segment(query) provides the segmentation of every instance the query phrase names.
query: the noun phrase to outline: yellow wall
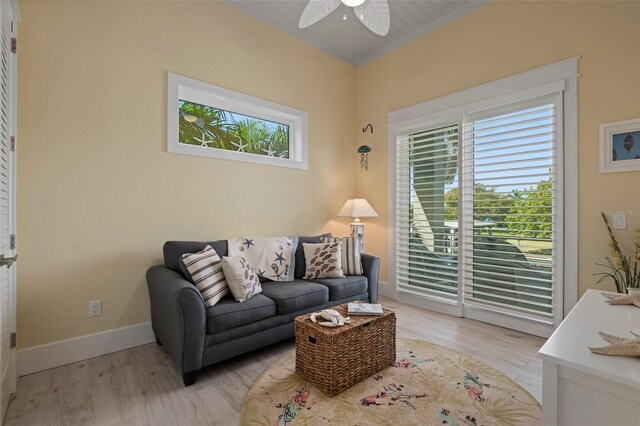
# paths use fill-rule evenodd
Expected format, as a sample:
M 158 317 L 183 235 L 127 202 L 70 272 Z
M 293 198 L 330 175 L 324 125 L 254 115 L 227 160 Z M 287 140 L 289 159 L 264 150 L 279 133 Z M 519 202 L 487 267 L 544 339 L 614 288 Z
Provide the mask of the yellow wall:
M 367 219 L 367 251 L 382 256 L 382 280 L 387 282 L 387 150 L 386 113 L 580 54 L 579 105 L 580 294 L 593 285 L 594 263 L 607 254 L 606 237 L 598 215 L 602 209 L 632 211 L 627 232 L 621 233 L 626 247 L 631 247 L 632 229 L 640 225 L 640 173 L 598 174 L 598 124 L 640 116 L 640 3 L 612 2 L 492 2 L 357 69 L 219 2 L 21 2 L 19 73 L 18 216 L 18 331 L 22 348 L 150 320 L 144 272 L 151 265 L 161 263 L 161 247 L 164 240 L 222 238 L 242 235 L 308 234 L 325 230 L 345 234 L 348 221 L 334 217 L 344 200 L 356 196 L 367 198 L 382 217 Z M 166 153 L 166 73 L 170 71 L 304 110 L 309 113 L 309 170 L 303 171 Z M 358 170 L 355 147 L 363 143 L 373 146 L 368 173 Z M 88 300 L 103 300 L 103 316 L 88 319 Z M 375 133 L 363 135 L 359 130 L 367 123 L 374 123 Z M 276 191 L 285 191 L 286 197 L 278 201 Z
M 357 70 L 357 110 L 358 124 L 374 122 L 377 130 L 374 135 L 360 135 L 357 143 L 367 143 L 373 147 L 368 173 L 360 172 L 358 180 L 359 195 L 368 199 L 381 215 L 378 219 L 367 219 L 367 249 L 382 256 L 381 280 L 388 282 L 387 255 L 388 231 L 386 214 L 388 202 L 387 181 L 388 175 L 386 113 L 575 56 L 580 56 L 578 89 L 579 143 L 579 294 L 596 285 L 592 274 L 598 270 L 594 264 L 608 255 L 607 238 L 600 216 L 600 210 L 630 211 L 627 232 L 618 232 L 628 251 L 633 245 L 633 228 L 640 227 L 640 172 L 600 174 L 598 164 L 599 124 L 640 117 L 640 2 L 604 2 L 492 2 L 362 67 Z
M 219 2 L 22 2 L 19 41 L 18 243 L 20 258 L 18 273 L 18 319 L 19 345 L 23 348 L 150 320 L 145 274 L 148 266 L 161 263 L 161 245 L 168 239 L 215 239 L 245 235 L 313 234 L 322 230 L 347 233 L 348 221 L 334 217 L 345 200 L 355 196 L 357 155 L 352 148 L 355 132 L 355 68 Z M 300 109 L 309 113 L 309 170 L 298 170 L 166 153 L 166 74 L 170 71 Z M 88 300 L 103 300 L 103 316 L 88 319 Z

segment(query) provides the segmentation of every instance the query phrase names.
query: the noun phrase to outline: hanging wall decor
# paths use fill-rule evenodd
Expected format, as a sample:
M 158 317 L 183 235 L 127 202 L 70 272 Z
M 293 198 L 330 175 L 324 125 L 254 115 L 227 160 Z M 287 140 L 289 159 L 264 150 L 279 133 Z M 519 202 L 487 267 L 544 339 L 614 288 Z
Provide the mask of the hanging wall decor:
M 604 124 L 600 125 L 600 173 L 619 172 L 640 171 L 640 118 L 631 120 Z
M 168 73 L 168 152 L 263 164 L 277 166 L 307 169 L 307 113 L 299 110 L 231 90 L 175 74 Z
M 367 145 L 362 145 L 358 148 L 358 152 L 360 155 L 360 161 L 361 169 L 367 171 L 368 169 L 368 155 L 373 149 Z M 372 134 L 374 133 L 373 126 L 370 122 L 363 129 L 362 127 L 362 132 L 366 134 L 368 130 Z
M 366 172 L 368 169 L 368 155 L 372 150 L 369 146 L 365 145 L 363 145 L 358 148 L 358 153 L 360 153 L 360 161 L 361 169 L 365 170 Z

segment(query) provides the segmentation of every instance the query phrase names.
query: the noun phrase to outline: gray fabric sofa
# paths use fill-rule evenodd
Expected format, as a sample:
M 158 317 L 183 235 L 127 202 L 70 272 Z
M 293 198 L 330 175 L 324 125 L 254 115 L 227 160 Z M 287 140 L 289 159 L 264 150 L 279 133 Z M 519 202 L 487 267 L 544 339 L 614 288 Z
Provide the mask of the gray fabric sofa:
M 227 255 L 227 240 L 208 242 L 171 241 L 165 243 L 163 248 L 165 264 L 151 267 L 147 273 L 153 328 L 158 344 L 162 345 L 181 371 L 185 386 L 193 385 L 198 371 L 203 367 L 294 336 L 294 317 L 354 300 L 377 302 L 379 258 L 364 253 L 361 257 L 365 276 L 347 276 L 343 278 L 321 279 L 310 281 L 302 280 L 305 270 L 303 243 L 318 243 L 321 237 L 299 237 L 295 258 L 295 282 L 262 282 L 262 292 L 239 304 L 229 294 L 213 307 L 207 308 L 200 293 L 195 286 L 183 276 L 179 264 L 181 254 L 199 251 L 210 244 L 221 257 Z

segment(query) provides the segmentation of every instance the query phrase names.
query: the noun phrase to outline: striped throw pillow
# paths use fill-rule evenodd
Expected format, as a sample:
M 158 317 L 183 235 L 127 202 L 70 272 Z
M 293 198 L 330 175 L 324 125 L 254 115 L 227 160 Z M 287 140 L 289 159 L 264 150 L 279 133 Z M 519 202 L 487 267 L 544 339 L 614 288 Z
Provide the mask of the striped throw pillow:
M 182 254 L 181 261 L 191 277 L 192 281 L 201 293 L 207 307 L 212 307 L 222 299 L 225 295 L 229 293 L 229 289 L 223 272 L 221 259 L 211 246 L 206 246 L 203 250 L 197 253 Z
M 322 242 L 328 243 L 335 242 L 342 242 L 342 268 L 344 275 L 363 275 L 363 269 L 361 261 L 361 254 L 357 236 L 349 236 L 351 237 L 335 238 L 328 238 L 326 237 L 322 238 Z

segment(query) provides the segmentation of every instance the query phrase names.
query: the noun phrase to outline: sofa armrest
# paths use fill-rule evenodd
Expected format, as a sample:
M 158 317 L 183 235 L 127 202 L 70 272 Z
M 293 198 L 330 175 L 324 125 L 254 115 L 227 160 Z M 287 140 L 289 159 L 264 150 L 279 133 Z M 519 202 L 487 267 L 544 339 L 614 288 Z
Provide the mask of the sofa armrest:
M 154 266 L 147 271 L 147 281 L 151 305 L 152 327 L 157 339 L 160 341 L 183 374 L 190 373 L 201 368 L 206 330 L 206 316 L 204 300 L 195 286 L 186 280 L 178 273 L 163 266 Z
M 380 261 L 379 257 L 363 253 L 362 252 L 361 257 L 364 275 L 368 278 L 368 287 L 369 299 L 370 303 L 377 303 L 378 295 L 378 280 Z

